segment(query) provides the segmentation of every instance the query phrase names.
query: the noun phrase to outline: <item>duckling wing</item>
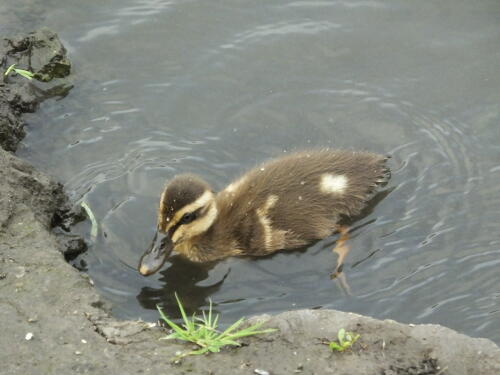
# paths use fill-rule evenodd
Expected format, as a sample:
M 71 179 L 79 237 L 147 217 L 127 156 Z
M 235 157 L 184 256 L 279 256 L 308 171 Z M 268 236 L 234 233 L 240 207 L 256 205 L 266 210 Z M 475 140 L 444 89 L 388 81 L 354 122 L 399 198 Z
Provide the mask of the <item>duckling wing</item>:
M 335 229 L 340 216 L 353 216 L 359 214 L 378 186 L 386 182 L 389 177 L 389 171 L 385 164 L 386 158 L 381 155 L 364 152 L 322 150 L 296 153 L 264 163 L 243 176 L 224 191 L 228 203 L 226 216 L 232 221 L 242 247 L 247 248 L 256 255 L 265 254 L 278 250 L 303 246 L 312 241 L 328 237 Z

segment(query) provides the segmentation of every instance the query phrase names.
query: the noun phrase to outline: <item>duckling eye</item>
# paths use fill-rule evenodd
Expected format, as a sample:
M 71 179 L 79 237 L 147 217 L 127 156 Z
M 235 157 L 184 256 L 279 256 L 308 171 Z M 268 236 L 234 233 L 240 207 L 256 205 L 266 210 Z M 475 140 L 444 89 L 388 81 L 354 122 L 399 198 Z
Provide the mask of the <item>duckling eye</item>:
M 182 217 L 180 221 L 180 224 L 187 224 L 191 222 L 196 218 L 196 214 L 193 212 L 189 212 L 191 213 L 185 213 Z

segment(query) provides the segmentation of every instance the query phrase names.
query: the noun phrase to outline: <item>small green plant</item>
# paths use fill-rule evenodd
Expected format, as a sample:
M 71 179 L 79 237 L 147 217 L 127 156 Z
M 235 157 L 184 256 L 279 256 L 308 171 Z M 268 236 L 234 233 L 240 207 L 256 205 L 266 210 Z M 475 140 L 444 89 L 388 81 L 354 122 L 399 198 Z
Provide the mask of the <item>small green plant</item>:
M 34 73 L 31 72 L 27 70 L 19 69 L 15 68 L 16 63 L 9 66 L 9 67 L 5 73 L 4 75 L 6 76 L 10 74 L 13 71 L 22 76 L 30 80 L 34 77 Z
M 349 348 L 359 339 L 360 335 L 350 332 L 346 332 L 344 328 L 343 328 L 338 331 L 338 342 L 333 341 L 329 343 L 329 347 L 334 351 L 342 352 Z
M 182 326 L 178 325 L 169 319 L 168 319 L 159 306 L 157 308 L 161 317 L 174 332 L 162 339 L 178 339 L 196 344 L 200 349 L 184 353 L 177 356 L 176 359 L 191 355 L 198 355 L 213 352 L 219 352 L 222 347 L 227 346 L 241 346 L 236 340 L 243 337 L 273 332 L 277 329 L 267 329 L 259 330 L 262 324 L 261 322 L 243 329 L 237 330 L 244 321 L 244 318 L 239 319 L 223 332 L 217 330 L 219 315 L 212 315 L 212 301 L 210 301 L 208 313 L 203 312 L 202 317 L 197 317 L 193 314 L 192 318 L 188 318 L 182 305 L 176 293 L 175 296 L 183 321 Z

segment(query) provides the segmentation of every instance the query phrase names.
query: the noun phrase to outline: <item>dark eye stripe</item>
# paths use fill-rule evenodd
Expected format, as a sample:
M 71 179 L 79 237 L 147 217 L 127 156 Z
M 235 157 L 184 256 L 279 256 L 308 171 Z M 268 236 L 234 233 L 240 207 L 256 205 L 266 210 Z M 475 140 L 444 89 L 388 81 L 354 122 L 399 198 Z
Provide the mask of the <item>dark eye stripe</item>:
M 181 219 L 180 218 L 180 223 L 185 224 L 187 224 L 195 220 L 196 218 L 196 214 L 194 213 L 185 213 Z
M 170 238 L 171 238 L 179 227 L 184 224 L 182 221 L 182 217 L 176 224 L 169 229 L 168 233 Z M 199 215 L 200 213 L 204 208 L 205 207 L 201 207 L 199 208 L 191 213 L 191 214 L 195 215 L 195 219 L 193 221 L 199 218 L 200 217 Z

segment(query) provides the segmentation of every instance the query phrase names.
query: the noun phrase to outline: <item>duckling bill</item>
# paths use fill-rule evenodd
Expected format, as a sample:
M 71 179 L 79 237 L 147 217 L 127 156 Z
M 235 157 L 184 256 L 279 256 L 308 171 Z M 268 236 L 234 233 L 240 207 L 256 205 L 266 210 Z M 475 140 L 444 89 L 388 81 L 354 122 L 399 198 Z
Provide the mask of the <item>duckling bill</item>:
M 158 272 L 172 251 L 179 253 L 194 262 L 208 262 L 232 256 L 265 256 L 280 250 L 294 249 L 324 238 L 339 230 L 346 239 L 346 230 L 339 225 L 339 219 L 358 215 L 379 187 L 387 182 L 390 177 L 390 171 L 386 165 L 387 157 L 375 153 L 334 150 L 313 150 L 292 154 L 269 161 L 246 173 L 216 194 L 206 182 L 191 173 L 177 176 L 168 183 L 161 195 L 158 214 L 157 231 L 151 245 L 141 258 L 138 271 L 145 276 Z M 341 269 L 344 254 L 336 269 Z

